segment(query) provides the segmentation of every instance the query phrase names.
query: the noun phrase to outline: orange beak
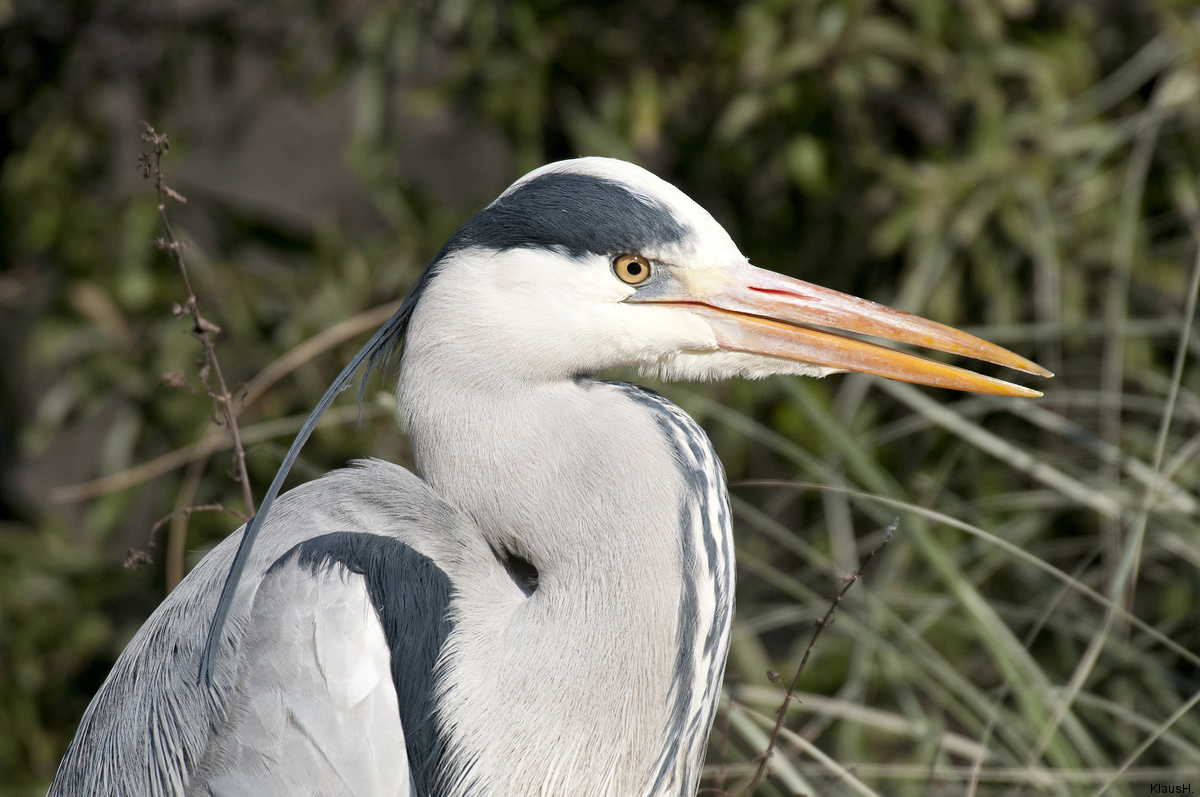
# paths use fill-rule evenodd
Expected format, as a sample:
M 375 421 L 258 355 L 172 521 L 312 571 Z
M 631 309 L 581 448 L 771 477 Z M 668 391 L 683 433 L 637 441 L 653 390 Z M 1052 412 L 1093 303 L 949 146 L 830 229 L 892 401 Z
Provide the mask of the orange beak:
M 867 373 L 903 381 L 977 393 L 1029 397 L 1043 395 L 1038 391 L 828 330 L 871 336 L 982 360 L 1043 377 L 1053 377 L 1050 371 L 1012 352 L 971 335 L 909 313 L 741 263 L 731 269 L 687 274 L 688 286 L 673 297 L 670 289 L 635 301 L 686 306 L 712 324 L 720 348 L 775 357 L 839 370 Z

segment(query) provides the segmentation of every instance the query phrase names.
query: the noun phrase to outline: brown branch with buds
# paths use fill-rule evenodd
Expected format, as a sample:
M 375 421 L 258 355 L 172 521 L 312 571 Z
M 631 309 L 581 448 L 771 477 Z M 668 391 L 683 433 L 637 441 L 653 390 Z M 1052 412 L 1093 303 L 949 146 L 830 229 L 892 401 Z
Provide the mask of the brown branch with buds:
M 151 147 L 150 152 L 138 155 L 144 178 L 154 180 L 158 201 L 158 210 L 165 232 L 165 237 L 154 240 L 157 247 L 167 253 L 178 268 L 187 292 L 186 302 L 173 308 L 174 316 L 190 315 L 192 320 L 191 333 L 200 341 L 204 352 L 199 371 L 200 381 L 214 405 L 213 422 L 225 427 L 231 438 L 234 458 L 234 479 L 240 483 L 247 515 L 254 515 L 255 507 L 246 466 L 245 455 L 236 418 L 233 395 L 229 389 L 218 360 L 213 339 L 222 330 L 202 315 L 182 254 L 187 245 L 176 237 L 166 211 L 167 198 L 185 204 L 187 199 L 166 185 L 161 166 L 161 158 L 169 149 L 170 143 L 168 134 L 158 134 L 150 124 L 142 121 L 142 141 Z M 170 386 L 186 386 L 186 379 L 180 371 L 164 375 L 163 382 Z M 209 380 L 214 378 L 216 382 L 215 388 Z

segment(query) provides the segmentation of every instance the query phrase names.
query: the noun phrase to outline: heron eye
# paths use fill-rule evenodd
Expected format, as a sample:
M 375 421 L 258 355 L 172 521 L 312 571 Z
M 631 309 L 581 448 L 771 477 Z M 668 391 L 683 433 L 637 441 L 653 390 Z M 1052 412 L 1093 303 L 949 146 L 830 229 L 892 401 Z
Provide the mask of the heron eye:
M 613 262 L 613 268 L 619 279 L 628 284 L 635 285 L 641 284 L 649 278 L 651 271 L 649 262 L 644 256 L 633 254 L 623 254 L 616 257 Z

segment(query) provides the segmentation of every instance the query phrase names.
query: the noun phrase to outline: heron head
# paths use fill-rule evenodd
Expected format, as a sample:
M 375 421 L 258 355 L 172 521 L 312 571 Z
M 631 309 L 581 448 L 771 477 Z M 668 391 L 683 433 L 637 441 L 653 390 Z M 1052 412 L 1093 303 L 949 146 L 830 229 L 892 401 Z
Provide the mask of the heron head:
M 840 371 L 854 371 L 954 389 L 1005 395 L 1036 396 L 1036 391 L 862 339 L 863 335 L 975 358 L 1045 377 L 1052 374 L 1031 361 L 973 336 L 927 319 L 752 266 L 714 217 L 678 189 L 634 164 L 603 158 L 582 158 L 546 165 L 519 180 L 450 238 L 423 281 L 406 345 L 472 360 L 461 365 L 481 369 L 492 363 L 523 379 L 553 379 L 627 365 L 674 379 L 754 378 L 780 373 L 818 376 Z

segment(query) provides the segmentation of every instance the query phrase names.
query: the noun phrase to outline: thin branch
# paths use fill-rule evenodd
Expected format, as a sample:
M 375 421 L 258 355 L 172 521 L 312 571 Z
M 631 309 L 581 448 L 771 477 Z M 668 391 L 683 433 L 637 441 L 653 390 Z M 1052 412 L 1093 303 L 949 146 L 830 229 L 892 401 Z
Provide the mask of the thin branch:
M 150 530 L 148 537 L 148 548 L 152 549 L 157 547 L 156 536 L 160 528 L 177 516 L 185 516 L 197 511 L 221 511 L 232 515 L 237 518 L 240 522 L 245 523 L 249 518 L 243 514 L 218 503 L 187 506 L 171 513 L 159 519 Z M 127 550 L 124 566 L 129 569 L 138 569 L 153 562 L 153 558 L 148 550 L 132 549 Z
M 227 438 L 214 429 L 195 442 L 126 470 L 89 482 L 58 488 L 52 495 L 52 500 L 62 503 L 70 503 L 97 497 L 144 483 L 179 468 L 202 460 L 233 445 Z M 244 443 L 251 444 L 293 435 L 302 427 L 308 414 L 283 417 L 251 425 L 240 431 Z M 361 414 L 358 406 L 330 410 L 322 420 L 321 428 L 355 424 L 362 418 L 368 418 L 380 413 L 390 413 L 391 409 L 380 406 L 369 406 Z
M 184 204 L 186 199 L 166 185 L 161 168 L 161 157 L 169 148 L 169 137 L 165 134 L 158 134 L 150 124 L 142 122 L 143 130 L 142 141 L 152 146 L 151 154 L 142 153 L 139 158 L 145 178 L 154 180 L 158 198 L 158 209 L 167 238 L 155 241 L 159 248 L 169 253 L 179 270 L 188 294 L 185 304 L 177 310 L 177 314 L 188 313 L 194 322 L 192 332 L 203 345 L 204 357 L 200 372 L 201 380 L 214 403 L 217 422 L 225 426 L 232 440 L 236 479 L 240 482 L 244 504 L 249 515 L 255 514 L 255 507 L 245 461 L 245 455 L 237 423 L 233 397 L 228 387 L 218 360 L 212 338 L 220 329 L 202 316 L 182 255 L 185 244 L 177 239 L 166 212 L 167 197 Z M 216 377 L 217 386 L 215 390 L 209 386 L 208 378 L 210 373 Z
M 154 537 L 160 528 L 176 517 L 182 515 L 188 515 L 200 511 L 221 511 L 232 515 L 242 523 L 248 522 L 249 516 L 218 503 L 203 505 L 192 505 L 175 511 L 159 519 L 151 529 L 150 536 Z
M 899 525 L 898 517 L 886 528 L 884 538 L 881 543 L 866 556 L 859 569 L 843 577 L 844 586 L 834 599 L 825 615 L 817 621 L 813 635 L 793 678 L 778 709 L 776 722 L 765 749 L 759 758 L 758 768 L 743 794 L 746 797 L 752 794 L 769 771 L 769 765 L 776 745 L 784 727 L 787 710 L 793 699 L 803 672 L 816 646 L 817 641 L 823 629 L 834 622 L 836 610 L 852 585 L 860 579 L 864 570 L 884 546 L 888 544 Z M 778 684 L 779 678 L 777 673 L 768 673 L 770 679 Z

